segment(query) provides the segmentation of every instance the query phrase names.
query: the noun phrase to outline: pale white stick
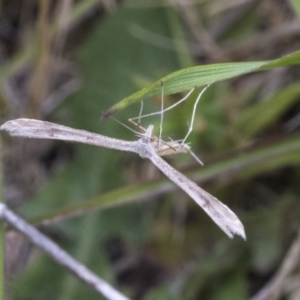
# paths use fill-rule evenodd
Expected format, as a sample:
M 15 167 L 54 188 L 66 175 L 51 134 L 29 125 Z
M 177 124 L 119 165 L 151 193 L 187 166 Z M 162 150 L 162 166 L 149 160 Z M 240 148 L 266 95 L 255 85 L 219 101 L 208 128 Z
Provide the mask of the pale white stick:
M 142 99 L 141 101 L 141 105 L 139 114 L 138 123 L 138 127 L 141 123 L 141 119 L 144 103 Z
M 143 158 L 147 158 L 153 162 L 164 174 L 198 203 L 220 228 L 231 238 L 236 234 L 246 239 L 243 225 L 238 218 L 227 206 L 223 204 L 217 199 L 202 189 L 185 176 L 173 168 L 156 153 L 155 149 L 151 144 L 151 138 L 153 125 L 149 126 L 145 134 L 139 140 L 131 142 L 111 138 L 101 135 L 81 130 L 74 129 L 64 126 L 48 122 L 29 119 L 18 119 L 9 121 L 2 125 L 0 129 L 8 131 L 11 135 L 35 138 L 58 139 L 90 144 L 98 146 L 116 149 L 123 151 L 137 152 Z
M 129 300 L 129 299 L 111 286 L 106 282 L 97 276 L 83 265 L 77 261 L 46 236 L 39 231 L 20 217 L 7 208 L 6 204 L 0 203 L 0 218 L 4 219 L 7 222 L 13 227 L 23 234 L 36 246 L 40 248 L 61 265 L 65 267 L 77 277 L 96 291 L 102 295 L 107 299 L 112 300 Z
M 158 149 L 160 148 L 162 136 L 163 125 L 164 105 L 164 97 L 163 82 L 161 82 L 161 105 L 160 118 L 159 135 L 158 143 L 157 145 Z
M 184 145 L 186 140 L 192 131 L 193 129 L 194 118 L 195 116 L 197 106 L 199 101 L 201 97 L 205 91 L 210 85 L 209 85 L 205 87 L 204 87 L 200 93 L 199 94 L 194 105 L 192 115 L 191 122 L 189 126 L 188 132 L 183 140 L 181 144 L 181 148 Z

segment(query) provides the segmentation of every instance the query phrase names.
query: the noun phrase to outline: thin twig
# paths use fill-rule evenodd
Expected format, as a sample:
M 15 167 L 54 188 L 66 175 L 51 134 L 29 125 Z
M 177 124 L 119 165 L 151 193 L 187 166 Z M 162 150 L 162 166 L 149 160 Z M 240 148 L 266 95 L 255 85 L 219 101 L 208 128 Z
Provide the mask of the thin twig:
M 83 265 L 77 261 L 46 236 L 40 232 L 34 227 L 30 225 L 24 220 L 14 213 L 4 204 L 0 202 L 0 218 L 3 219 L 20 232 L 24 234 L 34 245 L 40 248 L 61 265 L 63 266 L 71 272 L 77 277 L 89 286 L 102 295 L 107 299 L 112 300 L 128 300 L 128 298 L 115 289 L 106 282 L 97 276 Z

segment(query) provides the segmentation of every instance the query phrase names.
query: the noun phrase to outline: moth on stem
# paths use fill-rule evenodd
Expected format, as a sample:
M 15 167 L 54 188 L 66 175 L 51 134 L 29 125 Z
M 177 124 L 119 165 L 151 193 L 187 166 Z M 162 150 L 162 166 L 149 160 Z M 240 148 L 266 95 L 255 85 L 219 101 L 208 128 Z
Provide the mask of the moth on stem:
M 155 149 L 151 143 L 153 124 L 147 128 L 146 132 L 139 140 L 131 142 L 112 138 L 82 130 L 75 129 L 53 123 L 31 119 L 17 119 L 6 122 L 0 128 L 7 131 L 13 136 L 18 136 L 30 138 L 52 139 L 70 141 L 82 143 L 119 150 L 124 151 L 134 152 L 138 154 L 143 158 L 148 158 L 158 168 L 172 181 L 189 195 L 212 219 L 231 239 L 235 233 L 246 239 L 245 233 L 243 225 L 239 219 L 229 208 L 214 197 L 205 191 L 181 173 L 172 167 L 158 155 Z
M 163 83 L 161 83 L 161 110 L 157 112 L 151 113 L 145 115 L 141 115 L 143 105 L 143 101 L 142 104 L 140 113 L 138 117 L 135 117 L 128 120 L 132 122 L 137 119 L 138 119 L 138 123 L 140 124 L 140 120 L 143 118 L 149 117 L 151 116 L 160 115 L 160 127 L 159 138 L 161 138 L 162 128 L 163 117 L 164 113 L 170 110 L 188 99 L 188 97 L 192 94 L 195 89 L 195 88 L 191 89 L 187 94 L 186 96 L 185 96 L 174 104 L 166 108 L 164 108 L 163 87 Z M 186 135 L 182 141 L 180 147 L 183 147 L 185 144 L 185 142 L 192 131 L 197 107 L 200 100 L 205 91 L 209 88 L 211 84 L 205 86 L 198 95 L 194 104 L 190 123 L 186 122 L 188 123 L 188 131 Z
M 189 152 L 192 157 L 201 165 L 204 166 L 203 162 L 199 159 L 191 149 L 189 145 L 185 143 L 186 140 L 190 133 L 192 132 L 195 114 L 198 103 L 202 95 L 205 91 L 210 85 L 206 86 L 199 94 L 194 105 L 191 121 L 189 127 L 188 132 L 184 138 L 181 142 L 175 141 L 170 138 L 170 141 L 168 142 L 162 140 L 162 136 L 164 113 L 169 110 L 170 110 L 186 100 L 191 94 L 195 89 L 194 87 L 186 96 L 169 107 L 164 108 L 164 89 L 163 82 L 161 82 L 161 109 L 160 111 L 144 115 L 142 115 L 143 107 L 143 100 L 141 100 L 141 106 L 140 111 L 138 117 L 130 118 L 129 121 L 137 127 L 141 129 L 145 132 L 147 131 L 141 125 L 141 119 L 147 117 L 156 115 L 160 115 L 159 136 L 157 137 L 153 135 L 153 145 L 155 141 L 157 152 L 157 154 L 161 156 L 174 154 L 179 153 L 184 153 Z M 131 131 L 132 129 L 125 125 L 120 123 Z M 137 120 L 137 124 L 135 121 L 133 120 Z M 165 146 L 161 146 L 162 143 Z M 113 118 L 115 121 L 119 122 Z
M 203 166 L 204 165 L 203 163 L 191 149 L 190 145 L 189 144 L 170 139 L 170 141 L 165 141 L 158 137 L 152 134 L 151 138 L 151 142 L 152 144 L 155 148 L 156 149 L 156 153 L 160 156 L 172 155 L 180 153 L 190 153 L 190 154 L 199 164 Z M 134 122 L 132 118 L 128 121 L 137 126 L 145 132 L 146 132 L 146 129 Z M 138 135 L 141 136 L 140 132 Z M 128 129 L 132 130 L 131 128 Z

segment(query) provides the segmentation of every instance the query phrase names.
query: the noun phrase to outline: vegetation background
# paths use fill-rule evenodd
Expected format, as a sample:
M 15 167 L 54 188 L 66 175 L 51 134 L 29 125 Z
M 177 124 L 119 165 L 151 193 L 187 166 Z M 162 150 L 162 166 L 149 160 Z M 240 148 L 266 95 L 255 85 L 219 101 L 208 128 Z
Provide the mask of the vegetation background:
M 178 155 L 167 158 L 169 162 L 229 206 L 241 219 L 246 229 L 247 243 L 238 238 L 230 240 L 189 197 L 172 185 L 150 163 L 130 154 L 83 145 L 70 144 L 56 141 L 32 140 L 3 136 L 2 147 L 4 202 L 36 225 L 78 260 L 133 299 L 208 299 L 212 300 L 231 299 L 300 299 L 300 239 L 299 235 L 300 217 L 300 168 L 299 67 L 290 66 L 244 76 L 214 84 L 205 93 L 198 107 L 193 132 L 189 139 L 193 150 L 206 163 L 203 169 L 188 155 Z M 166 1 L 144 0 L 118 1 L 114 0 L 8 1 L 2 0 L 0 15 L 0 78 L 1 86 L 0 109 L 1 122 L 18 117 L 37 118 L 128 140 L 135 140 L 134 134 L 111 119 L 100 121 L 100 114 L 125 97 L 176 70 L 191 66 L 225 62 L 270 60 L 298 50 L 300 46 L 300 8 L 297 0 L 235 0 L 231 1 L 183 0 Z M 82 284 L 47 257 L 16 232 L 8 231 L 6 235 L 6 299 L 26 300 L 31 299 L 99 299 L 99 295 Z M 195 96 L 165 115 L 164 134 L 178 140 L 185 136 Z M 127 119 L 138 115 L 140 107 L 138 102 L 114 116 L 127 125 Z M 160 97 L 145 101 L 144 113 L 160 110 Z M 272 298 L 259 298 L 259 291 L 264 290 L 273 277 Z M 171 105 L 184 95 L 165 96 L 165 105 Z M 151 123 L 158 129 L 159 118 L 142 121 L 145 127 Z

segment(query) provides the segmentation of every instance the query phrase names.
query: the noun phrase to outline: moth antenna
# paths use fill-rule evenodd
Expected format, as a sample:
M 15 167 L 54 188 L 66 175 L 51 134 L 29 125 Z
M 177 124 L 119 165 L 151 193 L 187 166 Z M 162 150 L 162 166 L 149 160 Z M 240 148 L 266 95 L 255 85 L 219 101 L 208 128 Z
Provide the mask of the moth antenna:
M 111 116 L 108 117 L 114 120 L 114 121 L 126 128 L 132 132 L 139 136 L 141 136 L 141 133 L 137 131 L 126 125 L 120 121 Z M 137 123 L 133 122 L 134 125 L 137 125 Z M 143 129 L 146 131 L 144 128 Z M 129 120 L 131 120 L 130 118 Z

